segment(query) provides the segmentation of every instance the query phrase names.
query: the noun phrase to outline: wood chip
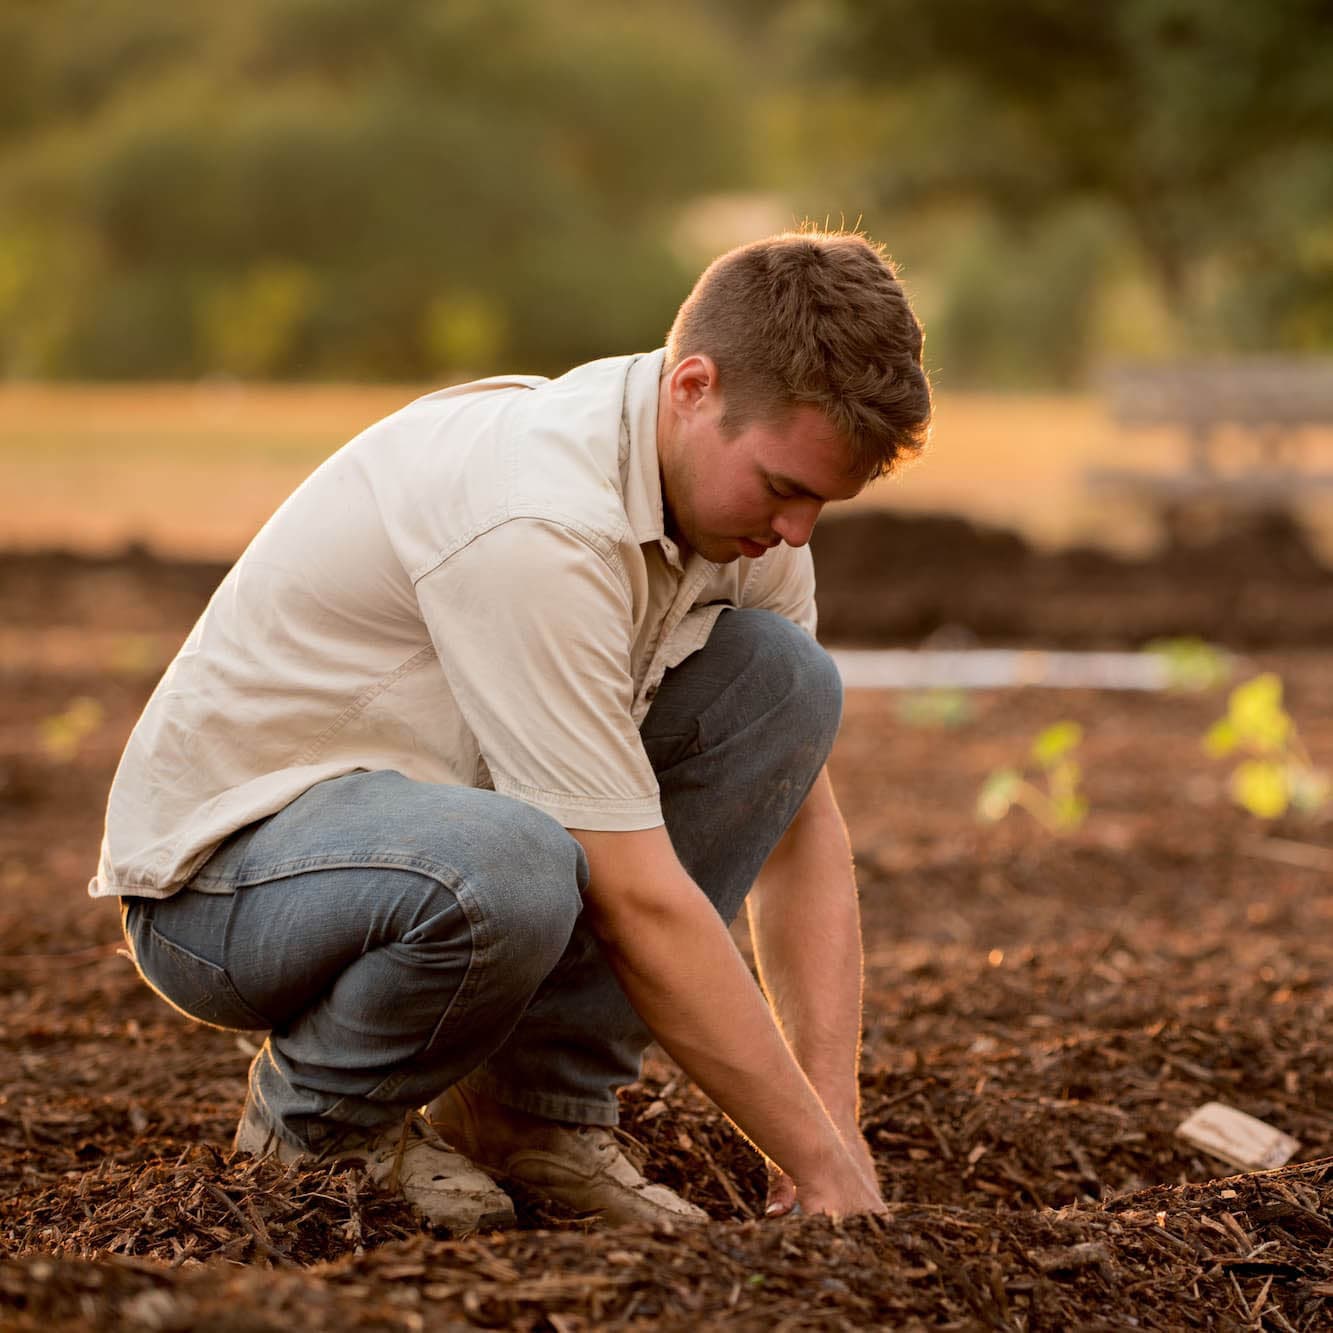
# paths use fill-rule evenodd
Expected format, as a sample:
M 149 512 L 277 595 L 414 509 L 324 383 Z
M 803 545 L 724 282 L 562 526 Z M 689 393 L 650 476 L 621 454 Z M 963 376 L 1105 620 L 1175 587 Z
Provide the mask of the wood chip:
M 1285 1165 L 1300 1147 L 1299 1142 L 1275 1127 L 1233 1107 L 1214 1101 L 1201 1106 L 1176 1128 L 1177 1135 L 1194 1146 L 1242 1170 L 1265 1170 Z

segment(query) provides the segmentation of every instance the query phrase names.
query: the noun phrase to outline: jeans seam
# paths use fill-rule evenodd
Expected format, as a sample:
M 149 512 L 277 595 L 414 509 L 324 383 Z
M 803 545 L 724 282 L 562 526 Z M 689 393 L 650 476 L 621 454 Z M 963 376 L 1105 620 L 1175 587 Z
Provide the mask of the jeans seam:
M 229 885 L 234 889 L 254 887 L 277 880 L 290 878 L 315 870 L 365 869 L 398 869 L 415 871 L 436 881 L 452 891 L 464 881 L 464 876 L 455 868 L 432 858 L 403 854 L 366 857 L 331 856 L 327 854 L 314 854 L 276 863 L 257 872 L 248 871 L 234 876 L 208 876 L 200 873 L 186 888 L 200 882 Z
M 449 997 L 430 1033 L 417 1050 L 403 1064 L 416 1065 L 435 1049 L 449 1032 L 466 1022 L 469 1010 L 479 988 L 484 965 L 478 966 L 479 954 L 490 949 L 492 942 L 489 926 L 466 879 L 461 877 L 456 884 L 448 884 L 432 875 L 451 894 L 462 910 L 469 927 L 468 963 L 463 978 Z M 392 1098 L 393 1093 L 413 1076 L 413 1070 L 401 1066 L 366 1092 L 363 1100 L 373 1101 Z
M 468 923 L 470 940 L 468 962 L 465 974 L 436 1023 L 421 1052 L 431 1051 L 442 1038 L 451 1017 L 456 1021 L 464 1018 L 480 986 L 480 977 L 486 963 L 478 961 L 482 954 L 491 951 L 492 941 L 489 925 L 466 879 L 462 877 L 457 886 L 448 889 L 463 911 Z

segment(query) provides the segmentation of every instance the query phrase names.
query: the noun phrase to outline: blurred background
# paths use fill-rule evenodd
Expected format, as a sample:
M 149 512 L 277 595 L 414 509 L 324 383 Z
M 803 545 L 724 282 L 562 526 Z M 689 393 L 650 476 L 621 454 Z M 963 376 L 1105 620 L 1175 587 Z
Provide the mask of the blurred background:
M 109 787 L 130 728 L 230 563 L 291 489 L 358 431 L 431 387 L 499 371 L 556 374 L 591 358 L 655 349 L 700 270 L 722 250 L 804 222 L 861 228 L 892 254 L 922 319 L 937 403 L 933 443 L 918 462 L 822 519 L 814 535 L 821 638 L 839 650 L 849 694 L 832 766 L 858 863 L 867 947 L 865 1114 L 891 1199 L 928 1205 L 926 1246 L 889 1253 L 873 1282 L 852 1244 L 820 1270 L 728 1245 L 718 1283 L 689 1286 L 690 1315 L 567 1223 L 558 1250 L 454 1248 L 442 1267 L 414 1241 L 332 1267 L 306 1325 L 338 1327 L 337 1290 L 381 1322 L 417 1320 L 421 1280 L 499 1321 L 579 1308 L 561 1327 L 733 1318 L 747 1328 L 807 1285 L 802 1327 L 886 1326 L 915 1312 L 934 1326 L 1107 1327 L 1091 1303 L 1107 1292 L 1155 1329 L 1217 1309 L 1233 1328 L 1311 1327 L 1328 1302 L 1333 986 L 1333 0 L 34 0 L 0 0 L 0 1326 L 222 1328 L 275 1327 L 303 1289 L 261 1267 L 407 1235 L 388 1205 L 314 1175 L 319 1194 L 222 1164 L 252 1047 L 172 1015 L 125 965 L 114 901 L 87 904 Z M 1282 1176 L 1290 1210 L 1260 1180 L 1139 1195 L 1140 1217 L 1172 1208 L 1171 1253 L 1093 1228 L 1096 1198 L 1209 1177 L 1221 1166 L 1172 1135 L 1186 1114 L 1217 1096 L 1299 1139 L 1309 1174 Z M 740 1217 L 762 1197 L 763 1164 L 655 1061 L 626 1122 L 718 1216 Z M 1255 1232 L 1246 1259 L 1195 1260 L 1219 1242 L 1191 1221 Z M 892 692 L 849 647 L 912 650 Z M 248 1318 L 262 1281 L 285 1303 Z
M 940 399 L 932 453 L 865 503 L 959 512 L 1021 530 L 1045 545 L 1086 539 L 1140 551 L 1162 538 L 1153 514 L 1087 493 L 1086 470 L 1121 454 L 1126 435 L 1106 413 L 1101 379 L 1108 365 L 1263 354 L 1303 360 L 1333 355 L 1333 23 L 1326 0 L 1128 0 L 1104 6 L 1065 0 L 733 0 L 620 3 L 585 0 L 236 0 L 217 6 L 2 0 L 0 33 L 0 546 L 109 548 L 137 539 L 167 551 L 229 558 L 314 462 L 418 390 L 502 369 L 553 374 L 586 359 L 657 346 L 698 271 L 722 249 L 808 220 L 861 227 L 893 254 L 928 331 L 927 358 Z M 1172 429 L 1133 437 L 1148 466 L 1171 466 Z M 1328 430 L 1314 429 L 1311 451 L 1329 451 Z

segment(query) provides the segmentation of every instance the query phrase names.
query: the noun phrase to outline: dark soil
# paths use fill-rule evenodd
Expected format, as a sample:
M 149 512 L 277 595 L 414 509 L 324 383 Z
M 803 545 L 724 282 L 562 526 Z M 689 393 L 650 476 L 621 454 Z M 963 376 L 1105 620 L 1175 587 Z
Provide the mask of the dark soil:
M 915 642 L 944 630 L 957 639 L 991 643 L 1038 642 L 1049 647 L 1137 647 L 1156 637 L 1195 635 L 1237 647 L 1333 646 L 1333 572 L 1320 563 L 1302 530 L 1284 513 L 1233 516 L 1219 532 L 1208 528 L 1167 546 L 1151 559 L 1128 560 L 1095 548 L 1042 553 L 1011 532 L 978 526 L 960 518 L 862 511 L 820 522 L 812 542 L 818 568 L 821 633 L 830 641 L 869 644 Z
M 1126 559 L 1094 547 L 1048 552 L 1032 547 L 1018 534 L 956 517 L 867 510 L 825 517 L 811 540 L 819 573 L 820 630 L 826 641 L 847 644 L 916 643 L 943 630 L 962 640 L 1075 647 L 1137 647 L 1156 637 L 1194 635 L 1235 647 L 1333 646 L 1333 570 L 1323 564 L 1298 522 L 1287 514 L 1262 511 L 1230 516 L 1225 526 L 1178 538 L 1148 559 Z M 0 554 L 0 588 L 18 623 L 39 627 L 93 623 L 127 632 L 175 631 L 195 615 L 227 570 L 226 564 L 163 560 L 136 546 L 117 556 L 99 557 L 65 552 Z M 117 610 L 114 620 L 100 610 L 108 603 Z
M 142 553 L 121 561 L 0 557 L 0 1328 L 282 1329 L 587 1328 L 1333 1329 L 1333 826 L 1290 819 L 1266 828 L 1227 803 L 1225 770 L 1198 747 L 1226 696 L 1027 691 L 977 694 L 957 727 L 913 726 L 888 693 L 852 692 L 833 768 L 859 863 L 868 959 L 863 1114 L 891 1211 L 884 1219 L 763 1221 L 760 1160 L 668 1061 L 656 1055 L 624 1100 L 624 1127 L 646 1147 L 650 1172 L 706 1208 L 715 1221 L 699 1231 L 601 1230 L 523 1197 L 519 1232 L 461 1240 L 435 1235 L 351 1169 L 296 1172 L 226 1154 L 243 1093 L 249 1038 L 192 1026 L 151 995 L 120 954 L 115 909 L 86 899 L 107 786 L 125 736 L 161 668 L 222 571 L 161 563 Z M 837 582 L 862 559 L 925 596 L 886 615 L 878 640 L 903 641 L 946 623 L 1008 641 L 1133 644 L 1147 633 L 1145 605 L 1177 606 L 1151 633 L 1206 629 L 1187 615 L 1208 577 L 1143 573 L 1139 599 L 1124 595 L 1108 566 L 1022 552 L 984 556 L 990 536 L 903 521 L 852 541 L 820 568 L 825 630 L 838 625 Z M 1249 662 L 1282 672 L 1288 703 L 1316 760 L 1333 766 L 1333 655 L 1302 617 L 1307 596 L 1333 629 L 1327 574 L 1279 539 L 1233 566 L 1277 598 L 1287 636 L 1264 639 L 1257 619 L 1232 618 L 1231 645 L 1280 644 Z M 976 790 L 991 769 L 1020 760 L 1037 729 L 1062 717 L 1082 722 L 1089 818 L 1075 834 L 1056 839 L 1020 813 L 991 828 L 972 820 Z M 1214 1099 L 1261 1117 L 1301 1141 L 1293 1165 L 1239 1177 L 1174 1134 L 1185 1114 Z M 81 696 L 98 700 L 104 720 L 68 755 L 41 726 Z M 1056 589 L 1076 628 L 1046 635 L 1037 587 Z M 999 588 L 1014 578 L 987 628 L 981 585 Z

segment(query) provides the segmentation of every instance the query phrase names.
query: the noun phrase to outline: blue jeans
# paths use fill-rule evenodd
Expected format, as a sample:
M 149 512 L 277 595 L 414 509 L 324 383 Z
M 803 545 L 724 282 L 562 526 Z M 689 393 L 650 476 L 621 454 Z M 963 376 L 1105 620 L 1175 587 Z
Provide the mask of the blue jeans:
M 505 1104 L 558 1120 L 614 1125 L 618 1116 L 616 1089 L 634 1080 L 650 1035 L 626 999 L 580 912 L 589 869 L 581 847 L 544 812 L 495 792 L 425 783 L 385 771 L 359 772 L 318 784 L 276 814 L 228 838 L 188 886 L 166 900 L 124 899 L 125 927 L 137 964 L 150 985 L 180 1011 L 208 1025 L 269 1033 L 250 1071 L 250 1094 L 274 1128 L 295 1145 L 314 1148 L 344 1127 L 385 1124 L 462 1080 Z M 666 675 L 640 733 L 659 782 L 666 827 L 681 862 L 728 923 L 809 791 L 831 748 L 841 713 L 841 682 L 829 655 L 802 631 L 769 611 L 731 610 L 722 615 L 704 647 Z

